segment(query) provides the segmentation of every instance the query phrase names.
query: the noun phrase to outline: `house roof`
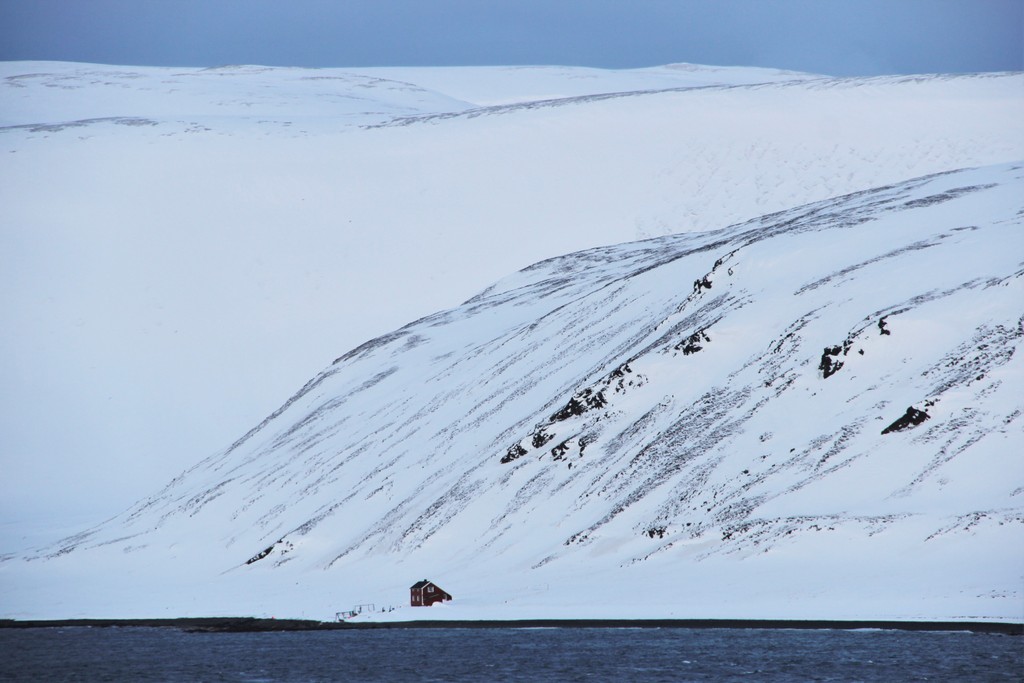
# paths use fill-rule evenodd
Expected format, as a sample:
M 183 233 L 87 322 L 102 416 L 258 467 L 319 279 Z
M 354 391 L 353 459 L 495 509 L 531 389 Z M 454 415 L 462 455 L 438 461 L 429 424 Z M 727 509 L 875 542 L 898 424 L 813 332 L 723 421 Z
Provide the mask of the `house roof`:
M 431 581 L 425 579 L 416 583 L 409 588 L 412 590 L 419 590 L 424 588 L 429 585 L 434 586 L 437 590 L 439 592 L 447 596 L 451 600 L 451 596 L 439 586 Z

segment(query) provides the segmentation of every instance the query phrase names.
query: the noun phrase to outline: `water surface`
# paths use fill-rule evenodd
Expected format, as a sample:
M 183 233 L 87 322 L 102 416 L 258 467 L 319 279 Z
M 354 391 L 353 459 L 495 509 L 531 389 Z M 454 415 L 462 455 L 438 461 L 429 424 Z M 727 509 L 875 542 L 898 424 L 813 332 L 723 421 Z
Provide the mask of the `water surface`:
M 649 628 L 603 629 L 564 628 L 406 629 L 255 633 L 190 633 L 171 628 L 72 628 L 0 629 L 0 680 L 31 681 L 224 681 L 236 682 L 307 681 L 541 681 L 673 681 L 1024 681 L 1024 637 L 956 632 Z

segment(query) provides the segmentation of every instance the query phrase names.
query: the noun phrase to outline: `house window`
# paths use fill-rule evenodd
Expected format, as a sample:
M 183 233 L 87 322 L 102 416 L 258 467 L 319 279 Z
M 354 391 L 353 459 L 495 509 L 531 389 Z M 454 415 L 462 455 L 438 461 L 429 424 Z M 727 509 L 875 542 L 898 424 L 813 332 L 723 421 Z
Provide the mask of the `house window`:
M 427 592 L 431 593 L 434 591 L 434 587 L 432 586 L 428 586 L 427 588 Z

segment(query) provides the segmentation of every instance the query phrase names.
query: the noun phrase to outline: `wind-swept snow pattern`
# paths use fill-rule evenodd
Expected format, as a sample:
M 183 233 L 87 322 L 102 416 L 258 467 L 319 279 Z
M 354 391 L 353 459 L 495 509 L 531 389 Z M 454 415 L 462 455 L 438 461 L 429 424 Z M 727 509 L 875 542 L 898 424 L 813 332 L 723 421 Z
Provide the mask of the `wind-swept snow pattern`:
M 496 283 L 460 306 L 424 318 L 342 355 L 257 427 L 114 519 L 47 548 L 0 562 L 5 611 L 10 615 L 263 613 L 325 616 L 354 604 L 402 605 L 407 585 L 428 574 L 450 589 L 457 600 L 432 610 L 397 610 L 375 618 L 688 617 L 1021 619 L 1024 524 L 1024 163 L 937 174 L 801 206 L 710 232 L 682 234 L 588 250 L 543 261 Z
M 713 230 L 793 207 L 929 174 L 1024 159 L 1024 75 L 1008 73 L 837 79 L 775 70 L 678 65 L 632 70 L 535 67 L 313 69 L 231 66 L 203 69 L 32 62 L 0 63 L 0 297 L 5 323 L 0 334 L 0 449 L 6 460 L 0 491 L 0 548 L 21 549 L 44 537 L 27 527 L 47 521 L 64 530 L 120 511 L 191 463 L 223 448 L 277 407 L 284 397 L 339 354 L 415 319 L 457 304 L 505 274 L 566 253 L 665 235 Z

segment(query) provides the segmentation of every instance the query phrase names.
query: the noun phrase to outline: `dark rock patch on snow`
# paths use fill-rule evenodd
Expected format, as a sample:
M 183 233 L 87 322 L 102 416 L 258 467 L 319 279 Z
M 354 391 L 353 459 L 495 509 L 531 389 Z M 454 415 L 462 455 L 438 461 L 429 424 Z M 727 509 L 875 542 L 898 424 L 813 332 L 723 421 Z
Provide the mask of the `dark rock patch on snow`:
M 897 431 L 901 431 L 912 428 L 922 423 L 930 417 L 927 412 L 912 407 L 908 407 L 905 414 L 881 431 L 882 435 Z

